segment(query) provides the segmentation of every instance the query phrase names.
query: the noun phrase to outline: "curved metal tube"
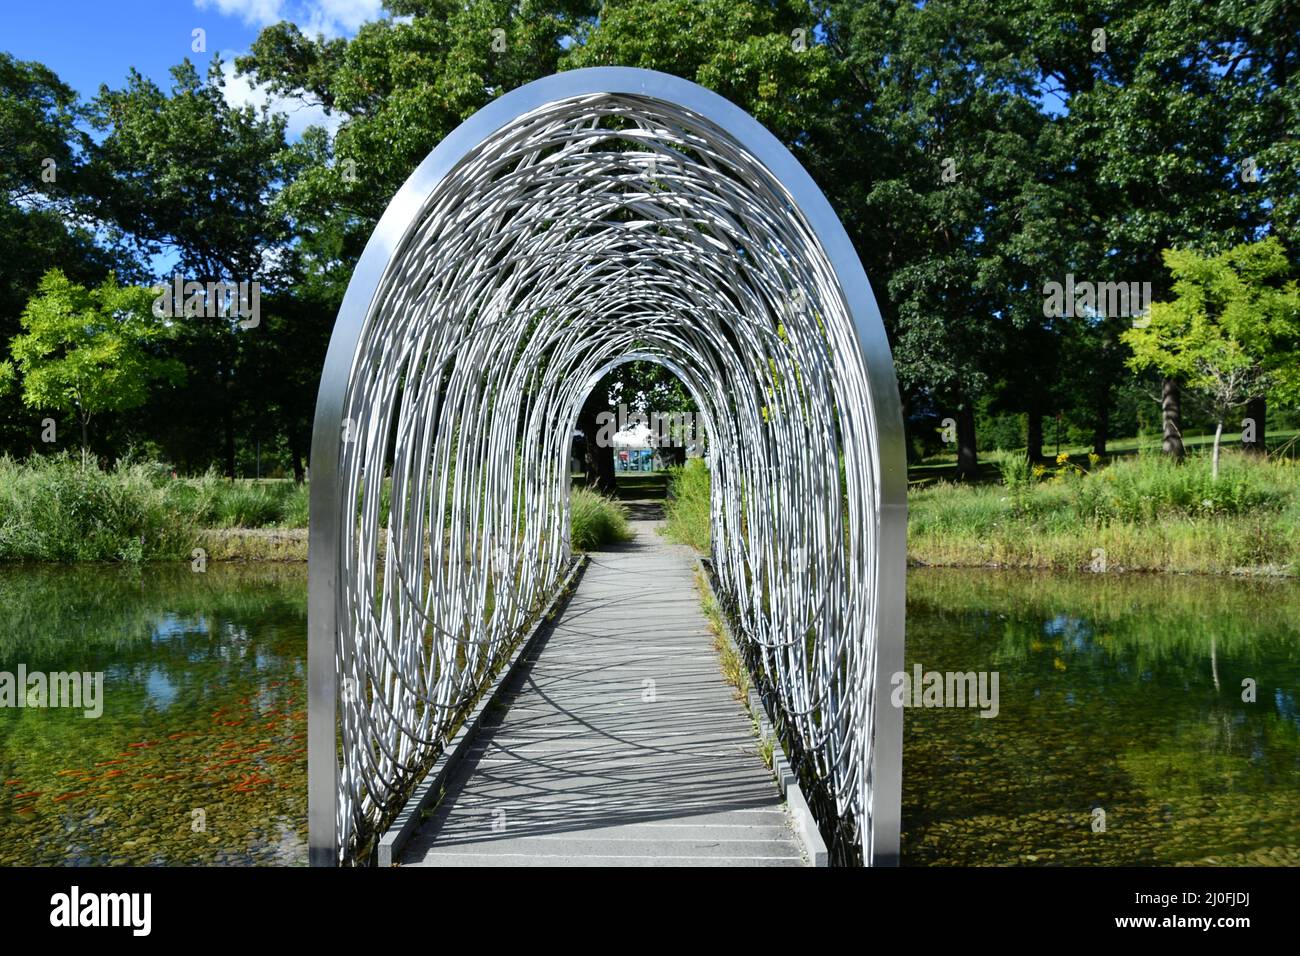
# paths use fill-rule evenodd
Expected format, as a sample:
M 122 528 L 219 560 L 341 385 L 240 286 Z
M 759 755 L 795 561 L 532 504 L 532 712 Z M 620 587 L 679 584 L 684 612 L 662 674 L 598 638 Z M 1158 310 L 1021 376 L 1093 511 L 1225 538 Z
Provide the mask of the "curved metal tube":
M 333 331 L 318 398 L 312 446 L 309 599 L 309 827 L 312 864 L 352 863 L 438 751 L 454 719 L 556 586 L 569 564 L 569 442 L 581 402 L 603 370 L 634 357 L 662 362 L 682 377 L 708 423 L 712 480 L 712 556 L 721 589 L 809 767 L 853 832 L 865 862 L 894 863 L 898 855 L 902 716 L 890 703 L 890 676 L 903 667 L 906 470 L 898 393 L 883 324 L 857 255 L 829 204 L 794 157 L 750 116 L 717 95 L 679 78 L 635 68 L 596 68 L 555 75 L 512 91 L 474 115 L 433 150 L 393 199 L 359 260 Z

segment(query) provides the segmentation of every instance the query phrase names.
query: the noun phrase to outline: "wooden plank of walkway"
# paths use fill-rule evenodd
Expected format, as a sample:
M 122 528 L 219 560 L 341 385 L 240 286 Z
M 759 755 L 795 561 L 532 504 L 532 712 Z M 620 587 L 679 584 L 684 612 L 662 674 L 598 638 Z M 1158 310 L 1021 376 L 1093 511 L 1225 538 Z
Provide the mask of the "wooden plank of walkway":
M 534 865 L 641 866 L 654 865 L 807 866 L 769 769 L 763 765 L 749 718 L 722 678 L 686 550 L 667 544 L 655 533 L 656 521 L 634 521 L 636 536 L 629 544 L 595 554 L 560 620 L 524 667 L 525 678 L 501 715 L 490 717 L 436 811 L 402 851 L 401 864 L 433 866 Z

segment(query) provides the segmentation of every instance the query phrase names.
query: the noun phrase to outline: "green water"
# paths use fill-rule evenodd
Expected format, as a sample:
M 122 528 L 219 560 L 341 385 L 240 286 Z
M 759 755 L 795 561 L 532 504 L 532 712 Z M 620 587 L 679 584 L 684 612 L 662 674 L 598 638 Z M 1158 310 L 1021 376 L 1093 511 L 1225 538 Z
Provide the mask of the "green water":
M 907 666 L 939 671 L 998 671 L 1000 713 L 981 719 L 978 709 L 908 708 L 905 712 L 902 860 L 909 865 L 1179 865 L 1212 864 L 1300 865 L 1300 587 L 1296 583 L 1159 576 L 1056 575 L 934 569 L 909 572 Z M 1243 702 L 1243 679 L 1256 681 L 1256 702 Z
M 1002 571 L 915 570 L 909 573 L 907 666 L 939 671 L 998 671 L 999 714 L 988 720 L 976 709 L 910 708 L 905 711 L 903 862 L 907 864 L 1300 864 L 1300 584 L 1161 576 L 1034 575 Z M 0 709 L 0 864 L 300 864 L 305 862 L 305 566 L 210 566 L 204 575 L 177 567 L 0 567 L 0 671 L 104 671 L 104 711 L 93 720 L 67 709 Z M 1242 701 L 1242 679 L 1256 681 L 1256 702 Z M 1105 811 L 1105 830 L 1095 830 L 1095 807 Z
M 31 672 L 103 672 L 103 714 L 87 719 L 79 709 L 0 708 L 0 864 L 173 864 L 298 864 L 306 859 L 305 566 L 242 567 L 210 565 L 204 574 L 183 565 L 132 570 L 101 566 L 0 568 L 0 670 L 15 673 L 20 662 Z

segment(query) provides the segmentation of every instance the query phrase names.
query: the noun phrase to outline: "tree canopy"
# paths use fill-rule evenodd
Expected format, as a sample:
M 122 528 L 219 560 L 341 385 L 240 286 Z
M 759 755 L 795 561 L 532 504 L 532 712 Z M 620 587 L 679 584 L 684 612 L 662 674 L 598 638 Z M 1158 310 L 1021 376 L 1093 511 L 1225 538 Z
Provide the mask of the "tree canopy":
M 910 5 L 878 0 L 480 0 L 388 0 L 387 14 L 346 39 L 311 36 L 287 21 L 264 29 L 235 69 L 273 94 L 323 109 L 331 122 L 290 141 L 282 116 L 228 103 L 222 61 L 177 64 L 166 89 L 133 71 L 84 103 L 44 66 L 0 54 L 0 253 L 10 265 L 0 279 L 0 326 L 9 340 L 21 333 L 19 317 L 52 266 L 90 290 L 110 273 L 142 287 L 176 272 L 196 281 L 256 280 L 263 286 L 264 321 L 252 330 L 212 317 L 182 321 L 155 347 L 188 370 L 184 383 L 155 378 L 149 399 L 129 417 L 106 411 L 99 431 L 107 448 L 142 439 L 183 467 L 244 471 L 255 447 L 302 475 L 317 378 L 330 328 L 355 263 L 388 201 L 421 160 L 464 119 L 505 91 L 557 71 L 611 63 L 665 70 L 714 89 L 757 117 L 803 162 L 846 226 L 873 283 L 895 355 L 913 453 L 940 450 L 950 430 L 962 474 L 974 474 L 981 442 L 1042 448 L 1044 419 L 1054 415 L 1104 453 L 1107 441 L 1160 414 L 1148 400 L 1152 376 L 1163 379 L 1166 436 L 1181 434 L 1180 390 L 1188 389 L 1187 414 L 1208 425 L 1218 419 L 1193 368 L 1152 343 L 1177 309 L 1193 309 L 1184 272 L 1198 262 L 1265 295 L 1204 286 L 1206 315 L 1229 316 L 1228 302 L 1271 328 L 1299 245 L 1300 8 L 1288 3 L 1256 3 L 942 0 Z M 1133 317 L 1096 310 L 1057 315 L 1044 308 L 1044 285 L 1069 281 L 1150 283 L 1158 303 L 1144 336 L 1131 335 Z M 1266 388 L 1251 407 L 1300 423 L 1285 333 L 1252 338 L 1244 320 L 1218 324 Z M 682 401 L 663 372 L 623 369 L 627 387 L 660 401 Z M 11 389 L 0 446 L 17 452 L 33 447 Z M 1129 363 L 1129 344 L 1151 360 Z

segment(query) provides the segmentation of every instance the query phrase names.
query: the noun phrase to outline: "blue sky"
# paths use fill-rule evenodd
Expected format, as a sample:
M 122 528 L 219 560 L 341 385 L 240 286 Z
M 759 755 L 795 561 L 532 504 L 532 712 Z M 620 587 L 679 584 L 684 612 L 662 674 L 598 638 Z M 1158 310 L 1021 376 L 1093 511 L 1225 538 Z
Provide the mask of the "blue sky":
M 247 50 L 262 27 L 286 18 L 310 33 L 324 32 L 327 36 L 352 36 L 361 23 L 384 16 L 379 0 L 98 0 L 66 0 L 58 3 L 9 0 L 0 14 L 0 48 L 23 60 L 36 60 L 52 68 L 61 79 L 87 98 L 94 96 L 103 82 L 113 87 L 121 87 L 132 65 L 165 89 L 170 85 L 169 67 L 188 57 L 204 70 L 215 52 L 228 61 Z M 289 116 L 291 136 L 296 136 L 307 124 L 323 122 L 323 113 L 294 104 L 273 102 Z M 266 101 L 266 96 L 242 78 L 235 78 L 229 63 L 227 99 L 237 103 Z M 206 31 L 206 53 L 192 52 L 192 31 L 198 27 Z

